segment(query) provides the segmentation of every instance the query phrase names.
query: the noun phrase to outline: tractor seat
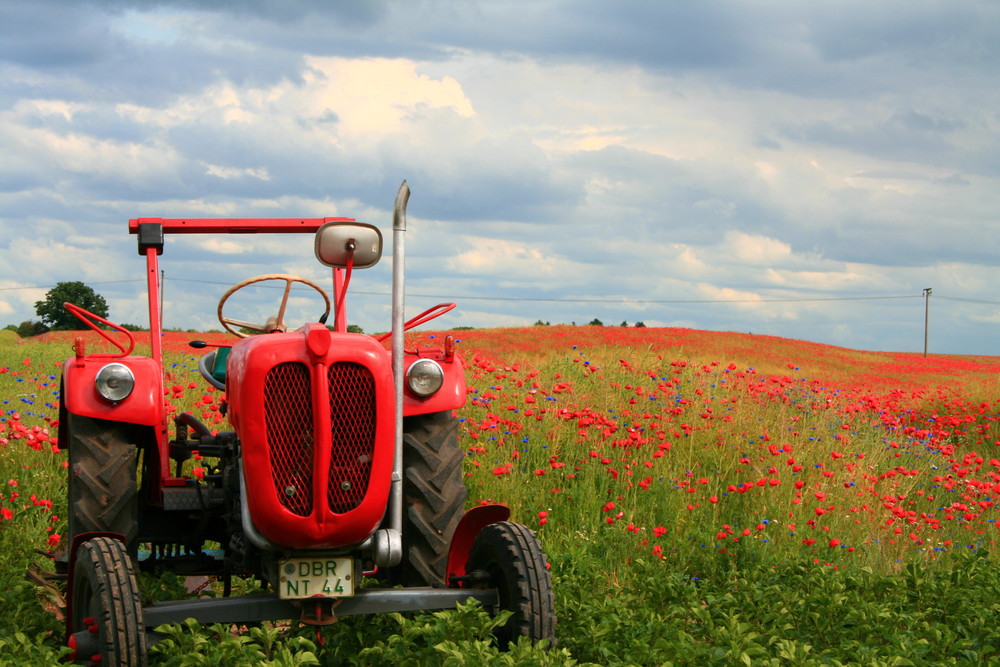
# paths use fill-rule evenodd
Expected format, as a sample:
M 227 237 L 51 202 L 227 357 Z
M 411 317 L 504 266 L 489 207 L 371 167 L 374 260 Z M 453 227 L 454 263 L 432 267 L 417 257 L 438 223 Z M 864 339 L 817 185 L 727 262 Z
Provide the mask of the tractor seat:
M 219 347 L 204 355 L 199 359 L 198 366 L 200 372 L 205 379 L 214 387 L 220 390 L 225 390 L 226 368 L 226 362 L 231 349 L 230 347 Z

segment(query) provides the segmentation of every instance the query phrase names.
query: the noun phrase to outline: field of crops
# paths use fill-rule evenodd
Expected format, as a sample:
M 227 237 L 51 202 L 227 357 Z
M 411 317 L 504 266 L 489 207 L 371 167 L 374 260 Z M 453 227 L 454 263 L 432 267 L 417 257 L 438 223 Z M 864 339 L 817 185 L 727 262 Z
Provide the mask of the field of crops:
M 472 606 L 448 612 L 345 619 L 316 637 L 310 630 L 265 626 L 237 634 L 229 628 L 174 626 L 154 649 L 153 664 L 735 664 L 971 664 L 1000 659 L 1000 585 L 995 544 L 1000 534 L 1000 359 L 863 352 L 770 337 L 676 329 L 538 326 L 453 332 L 466 362 L 469 403 L 459 412 L 470 504 L 486 501 L 508 503 L 515 519 L 536 530 L 547 552 L 557 594 L 558 647 L 547 651 L 525 644 L 501 655 L 490 642 L 490 617 Z M 0 616 L 0 664 L 48 664 L 59 659 L 58 591 L 44 590 L 24 575 L 29 567 L 52 569 L 45 552 L 58 548 L 65 525 L 65 456 L 55 445 L 60 363 L 71 354 L 72 334 L 36 339 L 0 338 Z M 168 334 L 168 401 L 217 428 L 227 428 L 219 412 L 221 395 L 202 382 L 185 342 L 197 335 Z M 176 594 L 178 581 L 143 579 L 150 598 Z M 413 345 L 437 344 L 442 332 L 414 335 Z

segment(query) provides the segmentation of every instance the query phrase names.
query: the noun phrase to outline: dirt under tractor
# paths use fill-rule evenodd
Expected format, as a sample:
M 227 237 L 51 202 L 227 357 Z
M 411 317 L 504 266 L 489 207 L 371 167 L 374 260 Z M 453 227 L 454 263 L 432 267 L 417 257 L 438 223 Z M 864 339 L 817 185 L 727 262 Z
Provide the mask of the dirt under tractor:
M 545 556 L 533 531 L 510 520 L 510 509 L 498 504 L 466 506 L 456 412 L 466 401 L 464 370 L 452 336 L 445 336 L 440 348 L 406 348 L 403 332 L 452 310 L 454 303 L 440 304 L 404 322 L 404 245 L 409 188 L 404 181 L 396 195 L 392 224 L 392 320 L 390 332 L 379 337 L 348 332 L 346 298 L 353 271 L 374 266 L 383 254 L 383 236 L 378 227 L 346 218 L 210 219 L 137 218 L 128 222 L 145 262 L 150 327 L 149 356 L 134 355 L 135 336 L 127 329 L 69 303 L 67 307 L 115 349 L 89 354 L 81 337 L 62 371 L 59 446 L 69 453 L 67 549 L 56 561 L 67 578 L 66 640 L 79 664 L 141 665 L 160 625 L 188 620 L 239 626 L 285 619 L 322 627 L 348 615 L 450 608 L 473 597 L 493 613 L 508 609 L 513 615 L 495 632 L 501 647 L 522 637 L 554 643 L 553 593 Z M 289 274 L 264 274 L 241 281 L 224 293 L 216 309 L 220 323 L 234 337 L 229 344 L 190 343 L 202 352 L 197 368 L 204 380 L 225 396 L 220 406 L 231 430 L 214 431 L 190 413 L 172 414 L 165 400 L 160 258 L 169 234 L 313 234 L 316 260 L 332 270 L 332 297 L 315 281 Z M 140 571 L 211 580 L 220 589 L 216 596 L 143 604 L 135 578 Z M 276 313 L 260 323 L 232 318 L 228 304 L 245 288 L 258 283 L 279 285 Z M 315 290 L 325 309 L 317 320 L 291 330 L 285 322 L 293 288 Z M 233 596 L 233 578 L 258 579 L 266 593 Z M 204 475 L 185 474 L 185 465 L 196 455 Z

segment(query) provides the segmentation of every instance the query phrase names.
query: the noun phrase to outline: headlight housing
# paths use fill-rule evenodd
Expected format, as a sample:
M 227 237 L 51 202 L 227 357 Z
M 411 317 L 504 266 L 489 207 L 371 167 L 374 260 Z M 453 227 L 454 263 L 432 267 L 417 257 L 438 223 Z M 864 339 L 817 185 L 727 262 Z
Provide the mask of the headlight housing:
M 406 373 L 407 385 L 414 394 L 422 398 L 430 396 L 437 392 L 443 384 L 444 376 L 443 370 L 437 362 L 430 359 L 419 359 L 410 365 Z
M 107 401 L 116 403 L 122 401 L 130 395 L 135 385 L 135 379 L 131 370 L 126 366 L 120 363 L 111 363 L 102 367 L 95 377 L 95 386 L 99 394 Z

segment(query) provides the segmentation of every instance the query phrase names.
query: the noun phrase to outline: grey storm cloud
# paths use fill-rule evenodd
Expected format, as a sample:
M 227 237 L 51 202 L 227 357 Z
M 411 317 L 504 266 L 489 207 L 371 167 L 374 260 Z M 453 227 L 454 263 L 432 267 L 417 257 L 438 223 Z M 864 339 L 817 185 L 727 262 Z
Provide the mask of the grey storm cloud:
M 0 3 L 0 284 L 0 322 L 30 319 L 39 288 L 71 277 L 99 283 L 124 322 L 141 320 L 140 286 L 126 282 L 141 272 L 125 221 L 134 216 L 348 215 L 385 225 L 398 182 L 411 181 L 413 292 L 475 297 L 466 314 L 448 314 L 444 324 L 482 326 L 600 318 L 768 333 L 864 348 L 911 349 L 917 344 L 921 289 L 932 285 L 950 325 L 938 337 L 941 351 L 999 353 L 1000 303 L 994 295 L 1000 202 L 1000 5 L 987 0 L 808 3 L 532 1 L 497 2 L 145 1 L 42 0 Z M 179 321 L 211 327 L 213 304 L 193 305 L 219 285 L 277 268 L 320 277 L 305 244 L 259 239 L 231 243 L 174 239 L 165 256 Z M 376 300 L 353 309 L 367 330 L 380 328 L 385 306 Z M 389 269 L 383 265 L 364 275 L 365 288 L 377 293 Z M 888 295 L 904 299 L 875 309 L 857 298 Z M 779 303 L 814 296 L 825 301 Z

